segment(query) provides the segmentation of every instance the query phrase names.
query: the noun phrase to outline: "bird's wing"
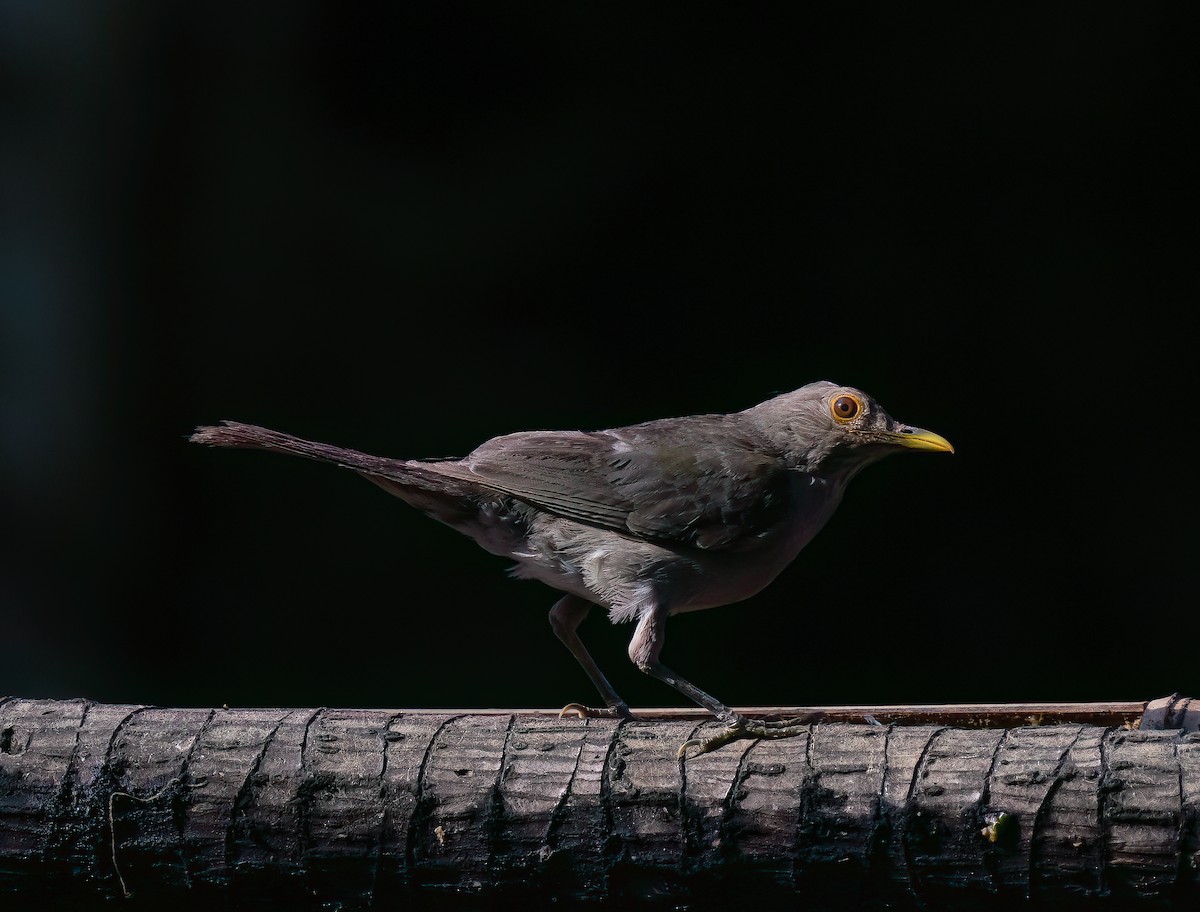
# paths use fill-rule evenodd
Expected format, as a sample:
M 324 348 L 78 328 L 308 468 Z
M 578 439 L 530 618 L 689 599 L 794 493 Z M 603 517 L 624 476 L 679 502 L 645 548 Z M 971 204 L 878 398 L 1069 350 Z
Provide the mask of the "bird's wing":
M 491 439 L 460 462 L 434 464 L 429 467 L 478 483 L 554 514 L 666 544 L 715 549 L 735 548 L 753 541 L 777 523 L 787 509 L 787 469 L 727 416 L 703 416 L 659 421 L 608 431 L 586 432 L 527 432 Z

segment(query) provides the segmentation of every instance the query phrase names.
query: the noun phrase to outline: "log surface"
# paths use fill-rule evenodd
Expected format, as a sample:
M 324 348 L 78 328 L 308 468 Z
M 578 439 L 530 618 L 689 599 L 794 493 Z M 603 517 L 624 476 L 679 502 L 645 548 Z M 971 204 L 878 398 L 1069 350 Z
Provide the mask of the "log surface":
M 390 907 L 428 894 L 685 902 L 718 896 L 804 898 L 808 907 L 975 908 L 985 901 L 1031 905 L 1060 900 L 1153 903 L 1155 908 L 1200 909 L 1200 734 L 1073 722 L 999 729 L 816 722 L 794 739 L 737 742 L 681 763 L 675 748 L 715 725 L 697 718 L 628 721 L 559 719 L 546 714 L 337 709 L 182 709 L 10 698 L 0 702 L 0 890 L 114 898 L 256 897 L 335 908 Z

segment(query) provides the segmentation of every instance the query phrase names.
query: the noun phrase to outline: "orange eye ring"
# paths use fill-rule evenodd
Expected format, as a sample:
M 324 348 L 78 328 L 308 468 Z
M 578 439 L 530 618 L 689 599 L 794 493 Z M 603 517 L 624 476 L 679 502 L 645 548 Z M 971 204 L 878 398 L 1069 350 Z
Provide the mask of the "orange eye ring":
M 858 416 L 862 410 L 862 403 L 858 398 L 850 395 L 841 395 L 832 400 L 830 407 L 833 418 L 840 422 L 849 422 Z

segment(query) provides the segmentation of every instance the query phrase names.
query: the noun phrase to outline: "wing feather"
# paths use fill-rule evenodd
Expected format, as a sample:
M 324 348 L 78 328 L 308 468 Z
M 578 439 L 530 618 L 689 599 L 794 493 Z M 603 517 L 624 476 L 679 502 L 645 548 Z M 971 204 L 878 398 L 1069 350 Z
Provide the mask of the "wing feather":
M 787 476 L 785 466 L 731 416 L 710 415 L 665 420 L 613 430 L 585 432 L 526 432 L 490 439 L 460 462 L 433 464 L 429 468 L 472 481 L 557 515 L 665 544 L 714 549 L 735 548 L 764 534 L 781 519 L 787 507 Z

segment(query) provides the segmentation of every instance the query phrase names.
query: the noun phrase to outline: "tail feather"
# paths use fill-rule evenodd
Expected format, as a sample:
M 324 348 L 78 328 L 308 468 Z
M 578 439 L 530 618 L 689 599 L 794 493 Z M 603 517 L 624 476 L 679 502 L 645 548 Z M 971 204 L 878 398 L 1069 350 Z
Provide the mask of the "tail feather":
M 406 461 L 374 456 L 353 450 L 307 440 L 262 427 L 230 421 L 222 421 L 221 426 L 200 426 L 189 438 L 191 442 L 212 446 L 257 449 L 289 454 L 331 463 L 365 473 L 390 477 L 403 477 L 412 475 L 412 468 Z
M 369 455 L 353 450 L 311 441 L 257 426 L 224 420 L 221 426 L 199 426 L 190 437 L 191 442 L 220 447 L 259 449 L 299 456 L 348 468 L 439 521 L 459 530 L 476 515 L 478 507 L 473 503 L 479 489 L 466 479 L 449 476 L 436 468 L 442 461 L 397 460 Z

